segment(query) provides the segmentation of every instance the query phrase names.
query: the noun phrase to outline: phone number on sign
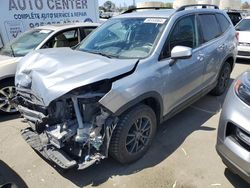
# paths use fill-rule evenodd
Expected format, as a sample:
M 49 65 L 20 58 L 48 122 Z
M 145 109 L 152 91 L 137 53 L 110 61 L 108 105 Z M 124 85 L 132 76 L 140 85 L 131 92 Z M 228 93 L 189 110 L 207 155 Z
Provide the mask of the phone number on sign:
M 77 23 L 81 21 L 78 20 L 73 20 L 69 21 L 65 21 L 51 22 L 42 22 L 30 23 L 29 26 L 31 28 L 42 26 L 46 25 L 57 24 L 72 23 Z

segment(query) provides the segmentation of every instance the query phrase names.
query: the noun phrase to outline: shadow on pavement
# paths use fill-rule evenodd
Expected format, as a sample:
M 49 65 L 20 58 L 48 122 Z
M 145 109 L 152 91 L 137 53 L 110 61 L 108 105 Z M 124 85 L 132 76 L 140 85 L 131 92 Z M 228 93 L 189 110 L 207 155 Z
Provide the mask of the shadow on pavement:
M 226 168 L 224 173 L 226 178 L 229 180 L 233 187 L 238 188 L 249 188 L 250 186 L 249 184 L 236 174 L 235 174 L 232 172 L 227 168 Z
M 207 95 L 194 104 L 171 119 L 163 123 L 159 128 L 155 139 L 152 146 L 144 157 L 135 163 L 128 165 L 122 165 L 110 158 L 102 161 L 100 165 L 94 165 L 82 171 L 73 170 L 63 173 L 59 172 L 63 176 L 71 181 L 76 185 L 80 187 L 90 185 L 97 186 L 105 182 L 113 176 L 123 176 L 133 174 L 144 169 L 153 167 L 169 157 L 172 153 L 176 151 L 189 135 L 196 131 L 216 131 L 216 129 L 211 127 L 206 127 L 202 126 L 205 122 L 213 116 L 220 112 L 223 103 L 226 95 L 219 97 L 215 97 Z
M 0 114 L 0 123 L 3 122 L 11 120 L 16 119 L 20 117 L 20 114 L 7 115 L 5 114 Z
M 28 188 L 28 186 L 26 184 L 19 175 L 6 164 L 2 161 L 0 159 L 0 187 L 7 188 Z M 10 186 L 11 185 L 13 186 Z

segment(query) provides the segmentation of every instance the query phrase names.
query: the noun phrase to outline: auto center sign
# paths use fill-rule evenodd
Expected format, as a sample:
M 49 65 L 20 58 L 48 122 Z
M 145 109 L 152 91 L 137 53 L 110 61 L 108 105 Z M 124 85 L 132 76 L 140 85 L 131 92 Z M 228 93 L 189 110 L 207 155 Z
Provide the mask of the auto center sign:
M 99 22 L 98 1 L 96 0 L 1 0 L 1 13 L 0 11 L 1 19 L 0 17 L 1 25 L 1 29 L 0 31 L 4 42 L 11 40 L 17 37 L 21 33 L 28 29 L 49 24 L 63 23 L 74 22 Z M 7 33 L 7 39 L 3 36 Z

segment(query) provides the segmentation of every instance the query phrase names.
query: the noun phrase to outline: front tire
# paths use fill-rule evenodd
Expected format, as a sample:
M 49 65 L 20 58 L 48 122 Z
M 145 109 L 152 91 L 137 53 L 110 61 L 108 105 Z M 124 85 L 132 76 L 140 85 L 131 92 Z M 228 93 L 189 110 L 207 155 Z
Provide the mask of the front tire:
M 227 61 L 223 66 L 220 73 L 218 78 L 218 82 L 216 86 L 211 92 L 212 95 L 217 96 L 221 96 L 226 90 L 229 84 L 231 73 L 231 66 Z
M 16 92 L 14 83 L 14 79 L 10 78 L 10 79 L 2 81 L 0 81 L 0 113 L 3 114 L 14 114 L 18 112 L 14 105 L 11 103 L 11 99 L 14 97 Z
M 111 139 L 110 147 L 109 152 L 111 156 L 119 162 L 123 164 L 131 163 L 141 158 L 146 153 L 150 146 L 155 135 L 157 125 L 156 116 L 153 110 L 147 105 L 141 104 L 130 110 L 121 115 L 120 119 L 114 132 Z

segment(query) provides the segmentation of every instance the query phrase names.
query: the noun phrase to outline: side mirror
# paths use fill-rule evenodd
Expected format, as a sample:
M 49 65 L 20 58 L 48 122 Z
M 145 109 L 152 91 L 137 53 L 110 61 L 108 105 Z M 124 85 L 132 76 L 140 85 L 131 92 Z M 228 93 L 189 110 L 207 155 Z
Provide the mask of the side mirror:
M 192 48 L 183 46 L 177 46 L 173 48 L 171 52 L 171 60 L 170 65 L 171 67 L 174 63 L 175 65 L 176 60 L 181 59 L 187 59 L 191 57 L 192 55 Z

